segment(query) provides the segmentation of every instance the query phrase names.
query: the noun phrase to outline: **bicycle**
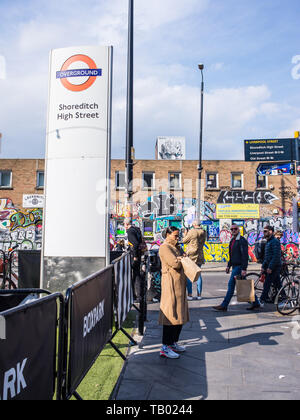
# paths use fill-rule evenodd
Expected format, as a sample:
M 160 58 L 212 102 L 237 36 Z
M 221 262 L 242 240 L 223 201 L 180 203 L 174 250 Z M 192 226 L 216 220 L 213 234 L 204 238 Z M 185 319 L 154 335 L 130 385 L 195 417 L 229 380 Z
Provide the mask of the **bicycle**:
M 2 268 L 0 265 L 0 273 L 2 270 L 3 281 L 2 279 L 2 284 L 0 289 L 4 290 L 7 289 L 11 290 L 13 289 L 17 289 L 17 285 L 16 284 L 12 279 L 13 272 L 12 271 L 12 266 L 13 256 L 15 252 L 15 251 L 18 247 L 18 245 L 14 245 L 16 246 L 9 248 L 7 254 L 2 250 L 0 250 L 3 256 L 2 259 Z
M 279 291 L 275 302 L 277 307 L 277 311 L 282 315 L 286 316 L 291 315 L 298 309 L 300 309 L 299 292 L 299 280 L 294 280 L 284 285 Z

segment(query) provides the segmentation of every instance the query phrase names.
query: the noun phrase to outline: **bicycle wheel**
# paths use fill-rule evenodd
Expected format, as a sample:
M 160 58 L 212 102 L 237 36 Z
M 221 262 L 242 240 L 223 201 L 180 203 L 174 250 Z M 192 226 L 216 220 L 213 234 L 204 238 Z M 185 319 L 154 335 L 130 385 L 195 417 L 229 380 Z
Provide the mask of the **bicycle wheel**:
M 258 273 L 254 273 L 254 272 L 252 273 L 248 273 L 246 276 L 247 279 L 250 279 L 254 281 L 254 285 L 255 291 L 257 297 L 260 298 L 261 295 L 263 290 L 264 285 L 260 280 L 260 276 Z
M 276 298 L 276 302 L 277 310 L 281 315 L 287 316 L 293 314 L 299 307 L 299 281 L 293 281 L 283 286 L 280 290 Z

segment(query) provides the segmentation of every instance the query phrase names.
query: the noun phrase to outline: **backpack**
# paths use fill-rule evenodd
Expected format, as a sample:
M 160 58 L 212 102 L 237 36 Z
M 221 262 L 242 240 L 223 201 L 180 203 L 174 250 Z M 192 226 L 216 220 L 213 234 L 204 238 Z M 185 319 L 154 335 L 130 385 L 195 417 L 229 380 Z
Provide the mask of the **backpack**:
M 265 251 L 266 241 L 263 239 L 255 243 L 254 253 L 258 263 L 263 263 L 265 254 Z
M 141 253 L 142 254 L 143 254 L 148 251 L 147 245 L 142 235 L 141 229 L 139 227 L 135 226 L 133 226 L 135 231 L 136 236 L 139 243 L 139 249 Z

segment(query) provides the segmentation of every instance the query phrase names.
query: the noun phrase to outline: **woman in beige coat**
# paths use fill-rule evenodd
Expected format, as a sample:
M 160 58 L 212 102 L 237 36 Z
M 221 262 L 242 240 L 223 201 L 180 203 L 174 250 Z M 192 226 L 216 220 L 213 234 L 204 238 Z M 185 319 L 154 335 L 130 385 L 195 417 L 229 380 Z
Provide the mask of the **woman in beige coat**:
M 160 248 L 159 253 L 162 265 L 162 289 L 159 322 L 163 327 L 163 345 L 160 352 L 160 356 L 171 358 L 178 358 L 180 353 L 185 352 L 185 347 L 178 345 L 179 338 L 183 325 L 189 321 L 189 314 L 186 290 L 186 277 L 184 273 L 181 261 L 182 257 L 178 245 L 179 231 L 176 227 L 167 228 L 166 235 L 166 240 Z

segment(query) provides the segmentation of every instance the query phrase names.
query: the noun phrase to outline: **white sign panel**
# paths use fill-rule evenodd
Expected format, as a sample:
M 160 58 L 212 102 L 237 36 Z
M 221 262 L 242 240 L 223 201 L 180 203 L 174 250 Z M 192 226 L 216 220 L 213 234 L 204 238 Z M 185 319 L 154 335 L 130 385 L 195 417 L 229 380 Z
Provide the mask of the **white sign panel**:
M 28 195 L 24 194 L 23 197 L 23 208 L 44 208 L 44 195 L 32 194 L 34 195 Z
M 157 160 L 186 160 L 186 139 L 183 137 L 158 137 L 156 146 L 157 150 Z
M 107 257 L 108 247 L 108 203 L 110 160 L 111 84 L 112 47 L 75 47 L 53 50 L 50 57 L 50 77 L 47 144 L 46 157 L 44 236 L 44 257 Z

